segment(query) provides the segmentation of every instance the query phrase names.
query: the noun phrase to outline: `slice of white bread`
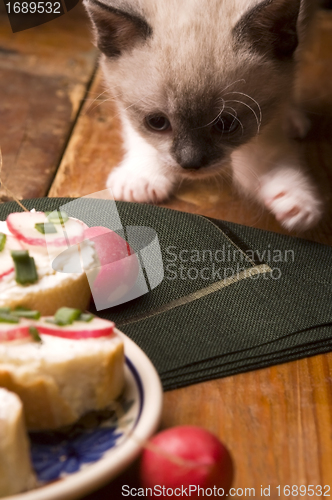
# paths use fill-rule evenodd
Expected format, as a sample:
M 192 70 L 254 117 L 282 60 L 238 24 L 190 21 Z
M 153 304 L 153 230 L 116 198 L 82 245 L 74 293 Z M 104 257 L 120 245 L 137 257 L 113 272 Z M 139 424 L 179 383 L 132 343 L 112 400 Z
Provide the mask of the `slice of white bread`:
M 76 308 L 84 311 L 88 308 L 91 296 L 91 290 L 85 273 L 68 275 L 68 274 L 55 273 L 44 277 L 38 283 L 26 286 L 15 284 L 9 289 L 11 293 L 3 294 L 0 298 L 0 307 L 9 307 L 13 309 L 20 306 L 39 311 L 43 316 L 53 315 L 59 308 L 64 306 Z
M 4 387 L 14 392 L 19 396 L 23 403 L 26 424 L 29 429 L 52 429 L 71 424 L 88 411 L 106 408 L 114 399 L 120 395 L 124 385 L 124 352 L 122 340 L 117 334 L 105 337 L 74 340 L 61 338 L 48 335 L 41 335 L 42 342 L 8 342 L 0 343 L 0 387 Z
M 14 394 L 4 389 L 0 389 L 0 497 L 8 496 L 25 491 L 35 486 L 36 480 L 31 466 L 28 440 L 24 422 L 22 404 L 19 398 Z
M 90 269 L 89 281 L 93 280 L 98 272 L 99 261 L 93 244 L 86 244 L 83 251 L 78 251 L 77 245 L 72 245 L 71 250 L 63 253 L 63 258 L 59 260 L 55 271 L 54 267 L 54 259 L 67 247 L 54 247 L 49 249 L 45 246 L 29 245 L 14 238 L 8 229 L 6 222 L 0 220 L 0 231 L 7 235 L 6 247 L 0 253 L 0 264 L 2 259 L 10 258 L 10 251 L 14 249 L 28 249 L 30 257 L 34 259 L 38 276 L 38 282 L 26 285 L 22 285 L 16 282 L 14 270 L 0 277 L 0 307 L 7 307 L 14 309 L 20 306 L 39 311 L 44 316 L 52 315 L 61 307 L 65 306 L 84 310 L 88 308 L 91 297 L 91 290 L 85 271 L 82 272 L 80 260 L 84 258 L 86 269 Z

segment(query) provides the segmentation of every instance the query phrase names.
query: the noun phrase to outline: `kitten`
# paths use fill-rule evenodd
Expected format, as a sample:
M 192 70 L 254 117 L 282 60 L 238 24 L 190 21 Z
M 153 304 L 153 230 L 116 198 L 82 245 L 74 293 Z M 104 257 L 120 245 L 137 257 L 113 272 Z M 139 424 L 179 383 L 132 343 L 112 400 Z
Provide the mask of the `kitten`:
M 126 151 L 123 161 L 108 177 L 107 184 L 116 199 L 141 202 L 156 202 L 166 199 L 183 178 L 201 178 L 215 175 L 231 163 L 234 181 L 242 191 L 264 204 L 287 229 L 308 229 L 320 219 L 322 208 L 318 194 L 310 179 L 303 170 L 296 142 L 289 139 L 285 131 L 285 118 L 290 119 L 290 128 L 304 136 L 307 128 L 306 120 L 292 103 L 296 64 L 306 34 L 308 21 L 312 16 L 313 1 L 303 0 L 102 0 L 83 0 L 93 23 L 96 42 L 102 53 L 101 63 L 107 84 L 116 101 L 122 121 Z

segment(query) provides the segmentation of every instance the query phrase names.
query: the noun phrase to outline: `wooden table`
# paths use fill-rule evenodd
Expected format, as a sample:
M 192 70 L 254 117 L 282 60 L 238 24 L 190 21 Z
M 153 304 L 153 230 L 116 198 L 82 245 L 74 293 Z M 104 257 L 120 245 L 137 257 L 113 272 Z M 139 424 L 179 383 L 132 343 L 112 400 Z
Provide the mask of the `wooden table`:
M 104 189 L 107 174 L 118 162 L 122 155 L 119 121 L 110 102 L 105 98 L 103 82 L 97 67 L 97 52 L 91 44 L 87 20 L 81 7 L 76 7 L 72 12 L 48 24 L 13 35 L 5 15 L 0 16 L 0 138 L 4 161 L 3 182 L 20 198 L 51 196 L 80 196 Z M 260 497 L 260 487 L 271 486 L 271 498 L 277 498 L 276 485 L 332 485 L 332 353 L 195 385 L 165 393 L 162 427 L 184 424 L 202 425 L 215 433 L 226 443 L 232 454 L 236 468 L 234 488 L 256 488 L 256 497 Z M 332 241 L 332 11 L 320 11 L 316 19 L 315 36 L 303 59 L 299 82 L 299 97 L 312 118 L 313 126 L 308 138 L 300 145 L 326 200 L 326 214 L 324 220 L 312 231 L 305 233 L 303 237 L 331 245 Z M 185 183 L 164 206 L 266 229 L 283 232 L 275 220 L 261 208 L 240 198 L 226 179 L 222 182 Z M 137 486 L 137 463 L 98 493 L 87 496 L 86 500 L 103 500 L 120 497 L 121 485 Z M 1 188 L 1 201 L 7 201 L 11 197 Z

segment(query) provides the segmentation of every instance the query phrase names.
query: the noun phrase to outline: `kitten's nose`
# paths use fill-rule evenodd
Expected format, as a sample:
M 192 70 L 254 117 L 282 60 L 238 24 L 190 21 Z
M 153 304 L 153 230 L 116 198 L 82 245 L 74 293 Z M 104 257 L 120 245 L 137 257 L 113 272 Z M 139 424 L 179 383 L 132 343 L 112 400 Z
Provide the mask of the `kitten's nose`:
M 173 145 L 173 155 L 178 164 L 185 170 L 197 170 L 208 166 L 210 162 L 210 156 L 205 143 L 201 144 L 198 140 L 194 140 L 190 141 L 186 138 L 182 140 L 177 138 Z
M 208 165 L 209 162 L 207 157 L 204 153 L 197 151 L 189 151 L 184 149 L 184 150 L 177 154 L 177 160 L 179 164 L 183 169 L 188 170 L 197 170 L 204 167 Z
M 181 162 L 180 165 L 183 169 L 190 170 L 197 170 L 204 166 L 200 158 L 199 160 L 194 159 L 192 160 L 184 162 Z

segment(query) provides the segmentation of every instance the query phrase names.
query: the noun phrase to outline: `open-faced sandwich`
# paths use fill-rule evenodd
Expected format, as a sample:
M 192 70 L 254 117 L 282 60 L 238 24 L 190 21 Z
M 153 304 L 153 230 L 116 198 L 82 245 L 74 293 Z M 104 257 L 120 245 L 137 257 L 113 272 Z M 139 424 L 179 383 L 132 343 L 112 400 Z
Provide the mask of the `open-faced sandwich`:
M 85 311 L 89 303 L 91 295 L 90 287 L 85 273 L 80 264 L 83 257 L 86 269 L 98 267 L 99 263 L 93 244 L 87 240 L 82 250 L 77 244 L 84 240 L 84 232 L 87 226 L 82 222 L 76 219 L 69 218 L 66 214 L 55 211 L 49 214 L 42 212 L 23 212 L 10 214 L 5 221 L 0 221 L 0 307 L 8 307 L 13 308 L 21 306 L 39 310 L 43 315 L 53 314 L 61 306 L 76 307 Z M 64 258 L 57 258 L 57 270 L 52 265 L 54 259 L 65 251 Z
M 15 307 L 22 306 L 38 310 L 44 315 L 54 314 L 57 309 L 64 306 L 85 310 L 88 306 L 92 293 L 97 309 L 104 309 L 117 304 L 135 285 L 139 272 L 139 262 L 136 254 L 126 241 L 115 232 L 100 226 L 88 228 L 82 221 L 69 217 L 63 212 L 56 211 L 49 213 L 29 211 L 10 214 L 5 221 L 0 222 L 0 307 Z
M 71 424 L 84 414 L 92 410 L 100 410 L 107 407 L 122 391 L 124 384 L 124 352 L 122 339 L 114 331 L 114 323 L 93 316 L 75 309 L 65 307 L 59 309 L 53 317 L 39 317 L 38 311 L 27 311 L 22 308 L 0 311 L 0 386 L 16 393 L 22 399 L 26 424 L 29 429 L 52 429 Z

